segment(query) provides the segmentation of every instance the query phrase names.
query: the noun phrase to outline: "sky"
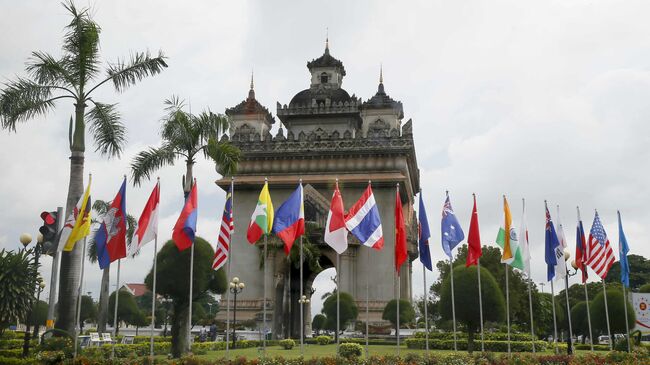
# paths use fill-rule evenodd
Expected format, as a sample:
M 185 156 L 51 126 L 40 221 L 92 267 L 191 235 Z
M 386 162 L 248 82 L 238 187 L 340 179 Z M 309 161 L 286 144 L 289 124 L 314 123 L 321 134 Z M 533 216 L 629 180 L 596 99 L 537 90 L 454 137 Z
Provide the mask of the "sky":
M 468 230 L 473 192 L 477 194 L 482 243 L 492 246 L 503 217 L 502 195 L 508 195 L 516 228 L 520 223 L 522 198 L 526 199 L 534 282 L 545 282 L 544 247 L 544 200 L 548 200 L 554 220 L 561 219 L 572 255 L 575 249 L 576 206 L 580 206 L 586 229 L 590 227 L 597 208 L 615 251 L 619 245 L 615 211 L 620 210 L 631 253 L 650 257 L 649 228 L 650 174 L 648 170 L 650 135 L 650 4 L 646 1 L 581 0 L 513 1 L 301 1 L 98 1 L 78 1 L 77 6 L 88 6 L 101 28 L 101 52 L 104 62 L 113 62 L 139 50 L 164 51 L 170 68 L 120 94 L 105 86 L 97 95 L 98 100 L 117 104 L 128 130 L 128 144 L 121 158 L 109 160 L 95 152 L 88 136 L 85 173 L 93 173 L 92 195 L 95 199 L 112 200 L 134 155 L 148 146 L 157 146 L 164 100 L 175 94 L 188 102 L 194 113 L 206 109 L 219 113 L 245 99 L 254 69 L 256 98 L 275 115 L 275 102 L 287 103 L 295 93 L 308 87 L 309 75 L 305 62 L 322 55 L 327 31 L 332 55 L 344 63 L 347 73 L 342 87 L 365 100 L 375 94 L 381 64 L 387 94 L 404 104 L 405 121 L 412 117 L 417 156 L 432 235 L 433 262 L 443 259 L 438 221 L 447 189 L 460 223 Z M 19 125 L 16 134 L 0 130 L 0 203 L 0 248 L 18 249 L 20 233 L 37 234 L 41 211 L 65 205 L 69 174 L 68 123 L 74 106 L 61 102 L 54 111 Z M 59 57 L 62 35 L 70 16 L 57 1 L 0 1 L 0 84 L 25 75 L 24 66 L 32 51 L 45 51 Z M 197 234 L 214 242 L 225 195 L 213 182 L 219 178 L 212 163 L 201 159 L 195 167 L 201 208 Z M 182 163 L 161 170 L 160 238 L 168 239 L 182 204 L 180 180 L 185 168 Z M 151 266 L 153 245 L 147 245 L 138 257 L 122 264 L 122 282 L 141 282 Z M 137 218 L 153 186 L 153 181 L 127 191 L 128 211 Z M 101 273 L 96 264 L 87 263 L 83 291 L 98 297 Z M 316 278 L 313 313 L 320 311 L 320 295 L 332 289 L 331 269 Z M 415 296 L 423 295 L 422 266 L 414 261 L 413 288 Z M 44 258 L 42 270 L 49 291 L 51 258 Z M 438 278 L 436 272 L 427 274 L 429 283 Z

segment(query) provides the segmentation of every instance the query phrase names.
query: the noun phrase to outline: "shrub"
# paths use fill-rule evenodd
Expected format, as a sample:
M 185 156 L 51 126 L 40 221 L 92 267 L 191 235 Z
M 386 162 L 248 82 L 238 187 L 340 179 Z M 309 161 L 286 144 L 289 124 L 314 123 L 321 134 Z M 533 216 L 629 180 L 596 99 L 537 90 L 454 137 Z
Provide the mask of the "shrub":
M 293 348 L 295 345 L 295 341 L 292 339 L 286 339 L 279 341 L 279 345 L 283 347 L 285 350 L 289 350 Z
M 25 358 L 4 357 L 0 357 L 0 364 L 5 365 L 40 365 L 38 361 L 32 358 L 28 358 L 24 359 Z
M 331 343 L 332 339 L 331 337 L 325 335 L 321 335 L 321 336 L 316 337 L 316 343 L 320 345 L 326 345 L 330 343 Z
M 0 357 L 21 357 L 22 355 L 22 349 L 4 349 L 0 350 Z
M 508 346 L 507 341 L 491 341 L 486 340 L 484 343 L 486 351 L 501 352 L 507 352 Z M 436 350 L 450 350 L 454 348 L 454 340 L 435 340 L 429 340 L 429 348 Z M 532 352 L 532 341 L 511 341 L 510 345 L 513 352 Z M 426 348 L 425 339 L 419 338 L 409 338 L 405 341 L 408 349 L 422 349 Z M 545 351 L 548 347 L 548 343 L 544 341 L 535 341 L 535 347 L 537 351 Z M 467 340 L 457 340 L 457 345 L 459 350 L 467 350 Z M 475 340 L 475 349 L 480 349 L 481 340 Z
M 38 360 L 40 364 L 49 365 L 55 365 L 63 363 L 67 355 L 62 351 L 41 351 L 36 355 L 36 359 Z
M 361 355 L 363 351 L 363 347 L 360 345 L 356 343 L 341 343 L 339 347 L 339 355 L 348 359 L 352 359 L 361 356 Z
M 73 340 L 68 337 L 52 337 L 48 339 L 43 341 L 38 347 L 38 351 L 61 351 L 65 353 L 66 357 L 72 357 L 73 351 Z
M 577 350 L 591 350 L 591 345 L 589 344 L 574 344 L 574 348 Z M 594 344 L 593 347 L 594 347 L 594 351 L 609 351 L 609 347 L 608 345 L 604 345 Z

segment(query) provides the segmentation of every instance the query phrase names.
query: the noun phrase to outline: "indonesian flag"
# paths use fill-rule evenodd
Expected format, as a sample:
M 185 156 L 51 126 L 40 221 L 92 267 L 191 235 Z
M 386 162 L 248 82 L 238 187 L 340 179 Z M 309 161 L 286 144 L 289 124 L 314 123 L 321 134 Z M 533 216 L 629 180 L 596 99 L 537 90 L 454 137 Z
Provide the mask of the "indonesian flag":
M 134 255 L 139 251 L 141 247 L 157 238 L 158 226 L 158 211 L 160 196 L 160 183 L 157 182 L 143 210 L 139 219 L 136 231 L 129 245 L 129 255 Z
M 268 182 L 265 183 L 259 197 L 255 210 L 252 215 L 250 223 L 247 230 L 247 239 L 250 244 L 254 244 L 264 234 L 268 234 L 272 231 L 274 216 L 274 210 L 268 187 Z
M 332 197 L 330 209 L 328 215 L 324 236 L 324 241 L 335 250 L 338 254 L 342 254 L 348 248 L 347 236 L 348 232 L 345 224 L 344 207 L 341 194 L 338 187 L 338 183 L 337 183 Z

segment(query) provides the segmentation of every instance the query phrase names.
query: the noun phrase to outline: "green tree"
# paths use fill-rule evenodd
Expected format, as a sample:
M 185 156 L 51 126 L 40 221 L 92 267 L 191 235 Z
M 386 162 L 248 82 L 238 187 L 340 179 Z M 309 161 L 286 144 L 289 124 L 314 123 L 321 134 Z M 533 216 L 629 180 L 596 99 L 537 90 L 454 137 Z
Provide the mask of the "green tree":
M 40 326 L 44 326 L 46 324 L 48 307 L 48 303 L 41 300 L 37 301 L 39 302 L 34 303 L 27 322 L 29 325 L 34 326 L 37 324 Z
M 172 323 L 172 355 L 177 358 L 189 350 L 188 337 L 188 316 L 189 302 L 188 298 L 189 286 L 190 249 L 179 252 L 173 240 L 169 240 L 160 250 L 157 255 L 157 293 L 172 299 L 171 319 Z M 193 301 L 198 300 L 210 292 L 216 294 L 224 294 L 228 287 L 225 271 L 221 269 L 217 271 L 211 269 L 212 258 L 214 254 L 212 247 L 208 242 L 198 236 L 194 244 L 195 248 L 193 274 Z M 144 280 L 148 288 L 152 289 L 152 273 L 151 270 Z
M 119 290 L 119 297 L 117 315 L 117 322 L 116 335 L 119 331 L 120 322 L 124 322 L 130 324 L 135 317 L 139 312 L 134 296 L 129 292 L 125 290 Z M 115 292 L 111 292 L 109 299 L 109 305 L 108 320 L 113 324 L 115 309 Z
M 537 299 L 534 299 L 534 311 L 534 316 L 535 332 L 537 336 L 542 337 L 552 336 L 554 335 L 553 302 L 553 296 L 549 293 L 537 293 Z M 561 330 L 565 327 L 566 319 L 566 312 L 561 303 L 562 301 L 556 297 L 555 304 L 556 321 L 558 330 L 558 337 Z
M 640 287 L 638 291 L 640 293 L 650 293 L 650 282 L 648 282 Z
M 37 275 L 38 267 L 34 261 L 34 256 L 31 250 L 8 251 L 3 248 L 0 252 L 0 296 L 0 336 L 8 326 L 17 319 L 24 320 L 32 303 L 35 299 L 34 294 L 37 283 Z
M 570 306 L 573 308 L 576 304 L 585 300 L 584 289 L 584 285 L 576 283 L 569 287 L 569 298 Z M 587 284 L 587 289 L 589 298 L 592 299 L 599 293 L 602 291 L 602 282 L 592 282 Z M 566 302 L 565 295 L 565 290 L 563 289 L 557 293 L 556 300 L 561 300 L 563 304 Z M 581 275 L 580 273 L 577 275 Z
M 212 113 L 209 109 L 197 115 L 184 111 L 185 104 L 175 96 L 165 101 L 165 110 L 167 114 L 163 117 L 161 131 L 162 143 L 161 147 L 152 147 L 137 154 L 131 165 L 133 182 L 137 185 L 141 184 L 144 179 L 149 179 L 152 173 L 166 165 L 174 165 L 177 158 L 182 157 L 186 165 L 186 173 L 183 178 L 183 190 L 186 196 L 190 192 L 193 182 L 193 167 L 196 162 L 196 156 L 200 154 L 211 159 L 216 163 L 218 171 L 223 174 L 231 174 L 235 172 L 241 151 L 227 140 L 219 141 L 219 139 L 229 127 L 229 122 L 226 116 Z
M 346 328 L 349 322 L 355 320 L 358 316 L 358 308 L 355 303 L 353 298 L 350 294 L 343 292 L 340 293 L 339 316 L 339 328 L 342 332 Z M 329 330 L 336 331 L 337 305 L 337 295 L 330 295 L 323 303 L 323 307 L 321 311 L 326 317 L 326 322 L 325 327 Z M 335 338 L 338 338 L 339 333 L 336 333 Z
M 321 314 L 316 314 L 313 319 L 312 322 L 312 328 L 315 332 L 316 330 L 316 335 L 320 335 L 320 331 L 324 329 L 326 324 L 327 319 L 325 315 Z
M 629 279 L 630 283 L 630 290 L 636 291 L 645 284 L 650 283 L 650 260 L 640 255 L 631 254 L 627 256 L 630 269 Z M 620 283 L 620 261 L 617 260 L 610 269 L 605 280 L 608 283 Z
M 574 334 L 578 336 L 582 336 L 582 343 L 585 343 L 586 338 L 590 336 L 589 331 L 589 327 L 587 311 L 589 307 L 587 302 L 583 301 L 574 305 L 571 309 L 571 317 L 572 327 Z
M 139 330 L 140 327 L 144 327 L 148 325 L 150 325 L 150 317 L 147 316 L 146 312 L 145 312 L 141 310 L 137 310 L 137 312 L 133 313 L 133 315 L 131 319 L 130 324 L 136 327 L 136 334 L 134 335 L 138 336 Z
M 437 303 L 436 303 L 428 298 L 426 302 L 427 307 L 427 311 L 429 327 L 433 325 L 435 321 L 439 319 Z M 424 295 L 422 298 L 415 301 L 416 314 L 424 326 L 424 317 L 425 313 L 424 309 L 425 301 Z M 429 295 L 426 296 L 429 297 Z
M 478 292 L 478 276 L 476 267 L 467 267 L 463 265 L 454 266 L 454 280 L 456 321 L 466 326 L 468 334 L 468 351 L 472 353 L 474 346 L 474 334 L 480 330 L 480 320 Z M 481 266 L 480 275 L 481 275 L 482 303 L 484 309 L 483 316 L 484 321 L 499 322 L 505 320 L 505 308 L 504 297 L 501 290 L 494 277 L 488 269 Z M 452 320 L 451 281 L 449 275 L 442 282 L 441 294 L 439 304 L 439 313 L 444 320 Z
M 100 290 L 99 303 L 97 317 L 97 329 L 99 333 L 106 332 L 106 323 L 108 316 L 109 280 L 110 276 L 110 264 L 102 270 L 102 278 L 100 284 Z M 111 201 L 98 200 L 94 200 L 92 208 L 96 217 L 102 217 L 110 208 Z M 88 247 L 87 254 L 91 263 L 97 263 L 98 259 L 97 252 L 97 246 L 94 240 L 96 230 L 94 230 L 88 242 Z M 137 225 L 137 221 L 132 215 L 127 213 L 126 224 L 127 230 L 126 234 L 127 242 L 131 242 L 133 236 Z M 99 223 L 100 219 L 93 219 L 93 223 Z
M 58 101 L 69 101 L 74 108 L 74 117 L 71 116 L 68 128 L 68 142 L 71 153 L 69 182 L 65 217 L 69 216 L 83 192 L 83 174 L 86 131 L 87 127 L 95 143 L 95 150 L 108 157 L 120 156 L 126 140 L 126 131 L 115 103 L 100 102 L 95 98 L 100 87 L 111 82 L 117 92 L 122 92 L 144 78 L 160 73 L 167 65 L 161 52 L 154 58 L 148 52 L 132 54 L 130 59 L 107 63 L 105 75 L 100 77 L 101 68 L 99 52 L 100 26 L 92 19 L 90 9 L 77 9 L 70 0 L 63 5 L 72 17 L 63 39 L 62 54 L 58 59 L 46 52 L 35 51 L 27 62 L 26 70 L 29 77 L 20 77 L 7 83 L 5 88 L 0 92 L 0 122 L 4 130 L 16 131 L 18 124 L 53 110 Z M 74 329 L 76 298 L 79 281 L 81 248 L 79 244 L 71 251 L 62 253 L 61 259 L 57 327 L 72 333 Z
M 83 295 L 81 298 L 80 318 L 79 325 L 81 334 L 83 332 L 84 322 L 89 321 L 96 320 L 97 316 L 97 307 L 91 297 L 87 295 Z
M 400 326 L 406 324 L 410 324 L 414 322 L 415 318 L 415 311 L 413 307 L 409 301 L 404 299 L 399 299 L 399 316 Z M 389 301 L 384 308 L 382 315 L 382 319 L 390 322 L 396 330 L 395 334 L 397 337 L 397 303 L 397 299 L 392 299 L 394 300 Z
M 619 333 L 626 333 L 625 317 L 623 295 L 621 291 L 609 288 L 607 289 L 607 307 L 609 315 L 610 325 L 612 334 Z M 607 334 L 607 322 L 605 310 L 604 296 L 601 291 L 590 303 L 590 310 L 592 321 L 592 327 L 595 333 Z M 636 318 L 634 310 L 630 303 L 626 301 L 628 318 L 628 326 L 633 329 Z

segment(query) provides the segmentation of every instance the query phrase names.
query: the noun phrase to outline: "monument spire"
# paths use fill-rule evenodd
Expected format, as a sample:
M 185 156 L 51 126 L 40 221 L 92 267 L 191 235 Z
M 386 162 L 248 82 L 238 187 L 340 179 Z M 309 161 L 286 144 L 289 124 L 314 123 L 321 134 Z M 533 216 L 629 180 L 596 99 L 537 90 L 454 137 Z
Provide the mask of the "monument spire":
M 328 29 L 326 26 L 326 36 L 325 53 L 328 54 L 329 54 L 329 42 Z
M 379 77 L 378 94 L 385 94 L 383 82 L 383 64 L 380 64 L 380 73 Z
M 251 99 L 255 99 L 254 82 L 254 72 L 252 69 L 251 74 L 250 88 L 248 98 Z

